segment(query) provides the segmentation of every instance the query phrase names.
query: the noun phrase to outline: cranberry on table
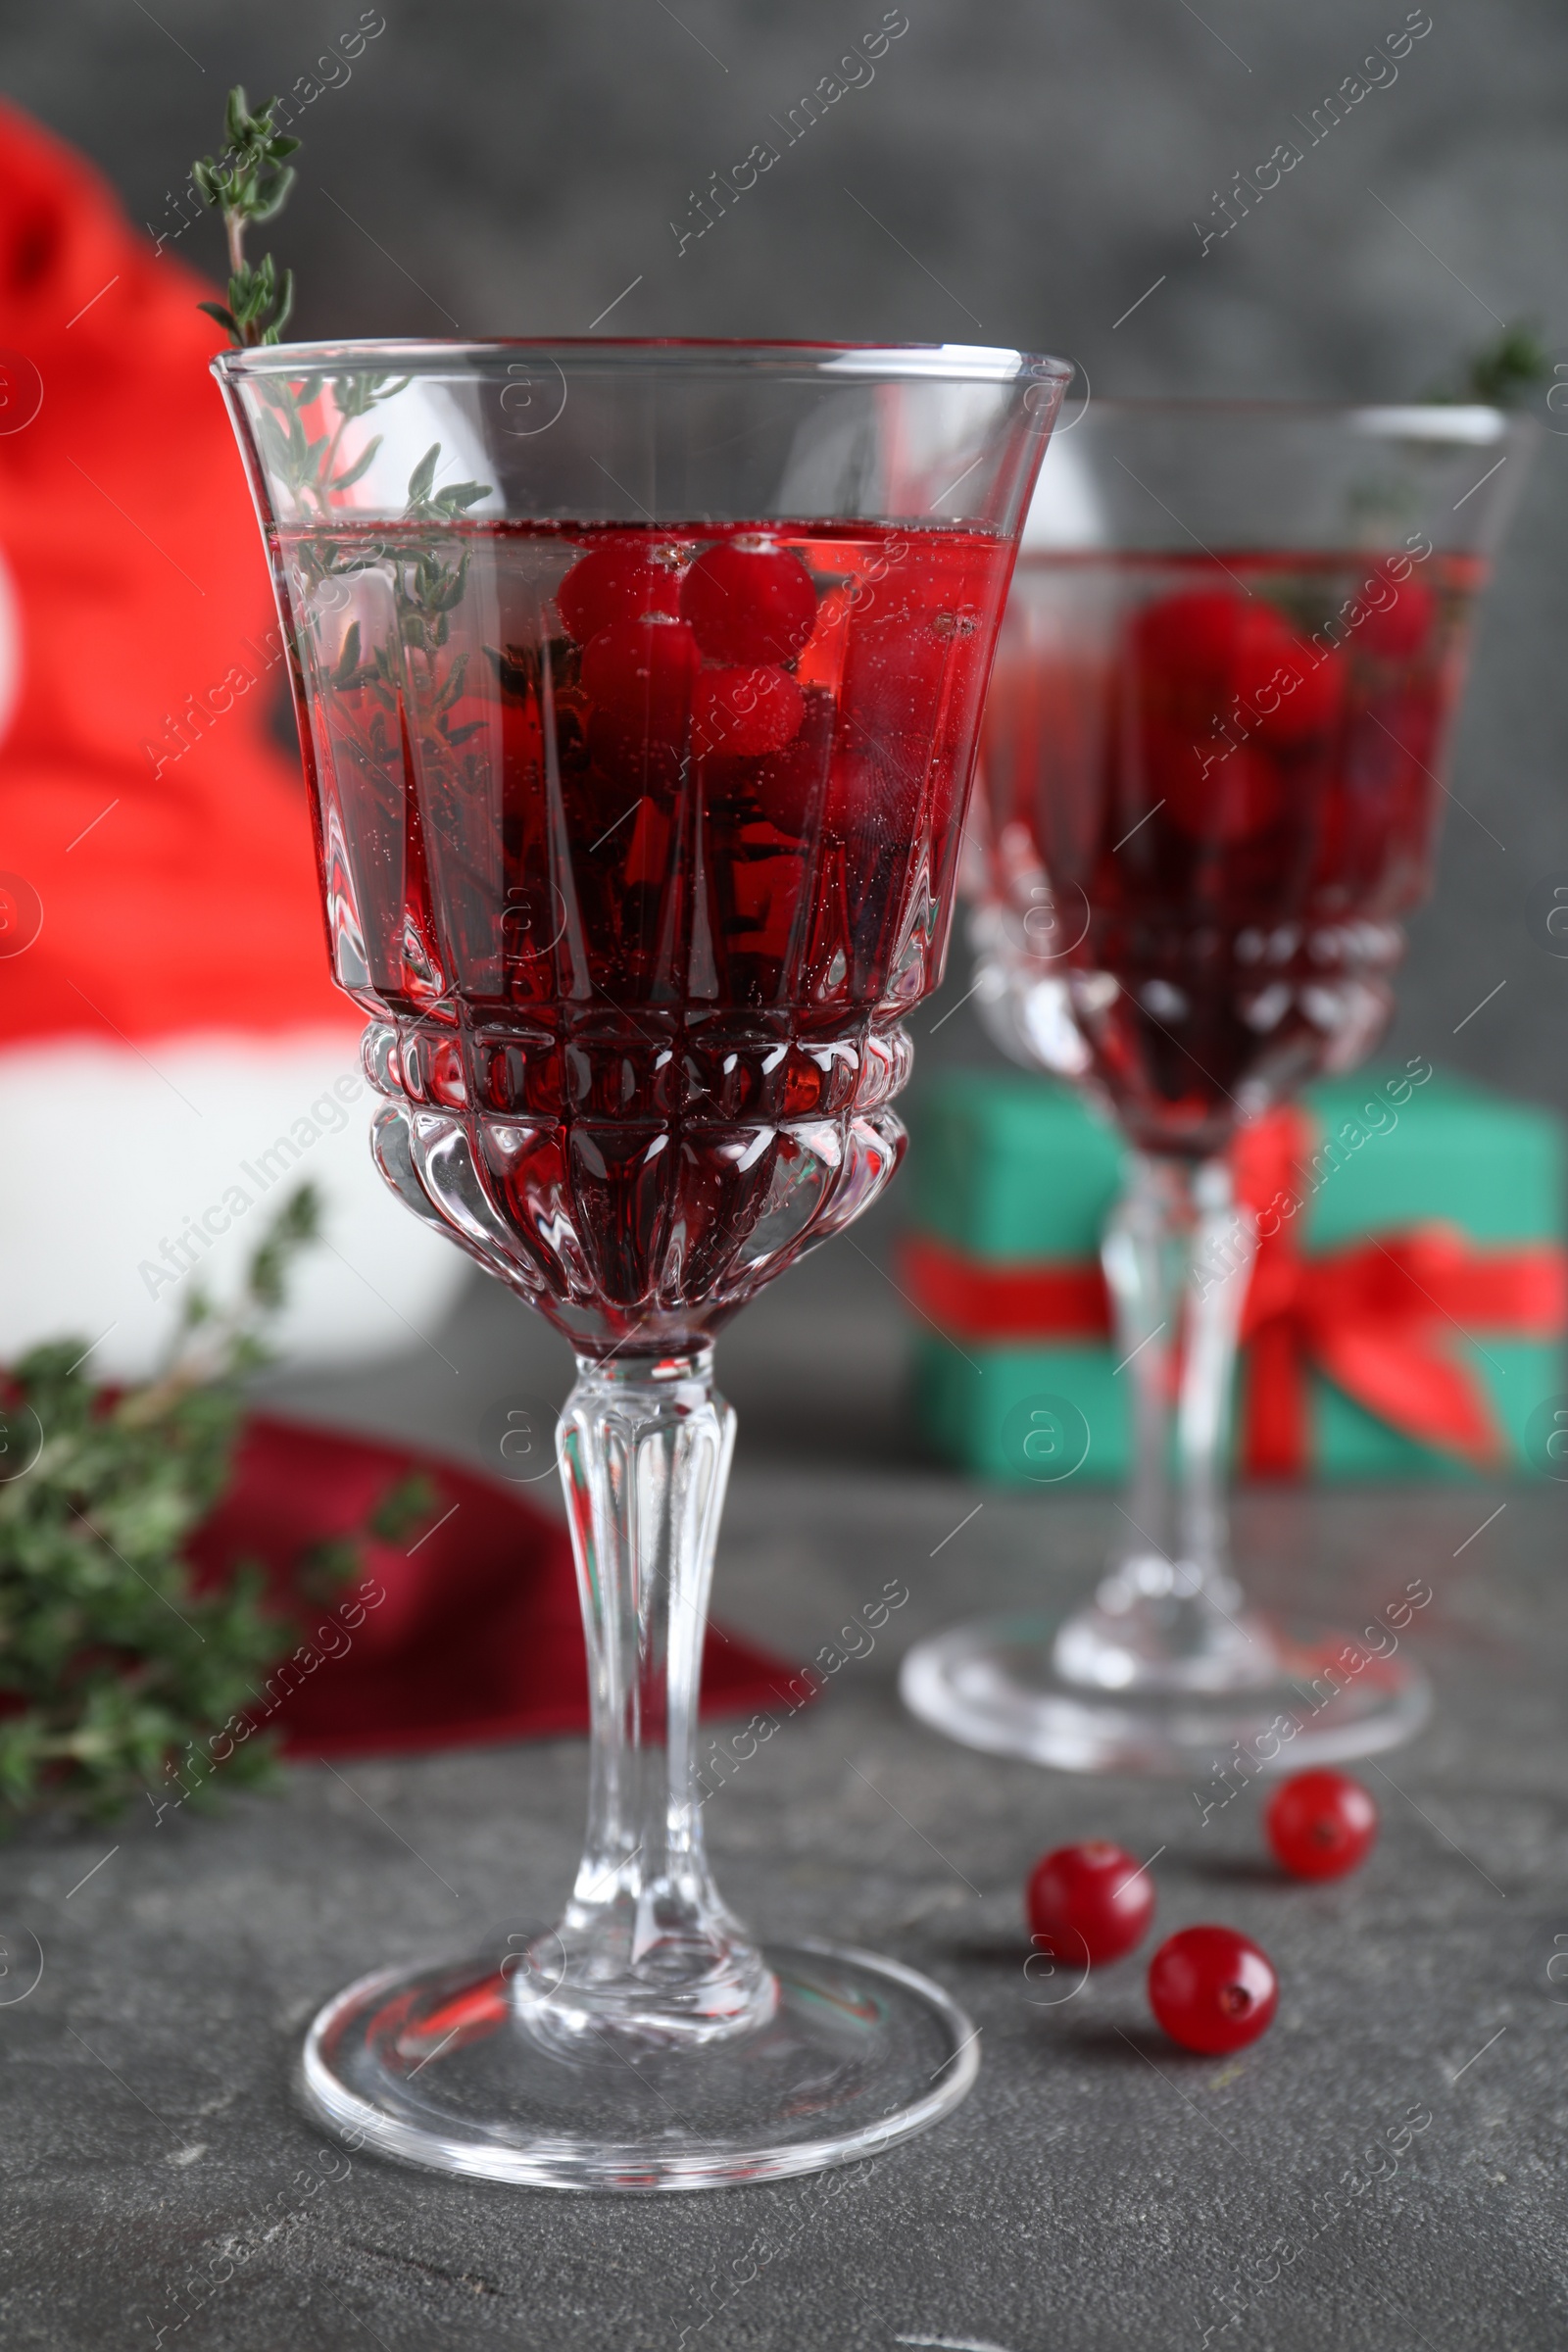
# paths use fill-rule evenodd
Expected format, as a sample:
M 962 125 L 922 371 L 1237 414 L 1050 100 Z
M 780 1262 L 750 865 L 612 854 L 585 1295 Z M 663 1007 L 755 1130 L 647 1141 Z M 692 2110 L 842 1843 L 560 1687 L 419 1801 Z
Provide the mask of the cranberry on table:
M 1278 2003 L 1278 1982 L 1272 1965 L 1260 1947 L 1237 1932 L 1219 1925 L 1199 1925 L 1176 1933 L 1158 1948 L 1150 1965 L 1148 1984 L 1149 1998 L 1156 2020 L 1170 2038 L 1189 2050 L 1211 2057 L 1232 2052 L 1258 2038 L 1271 2023 Z
M 727 664 L 782 663 L 793 660 L 803 651 L 814 630 L 817 612 L 816 586 L 799 557 L 789 550 L 742 547 L 724 541 L 707 550 L 692 565 L 681 587 L 679 611 L 709 660 Z
M 1333 1770 L 1319 1769 L 1296 1775 L 1276 1788 L 1264 1813 L 1264 1826 L 1269 1844 L 1282 1867 L 1296 1877 L 1318 1880 L 1340 1877 L 1358 1867 L 1369 1853 L 1377 1836 L 1379 1817 L 1375 1800 L 1360 1783 Z
M 1026 1901 L 1031 1934 L 1064 1963 L 1102 1965 L 1116 1960 L 1132 1950 L 1148 1931 L 1156 1904 L 1152 1881 L 1138 1859 L 1109 1841 L 1092 1840 L 1052 1850 L 1037 1863 L 1028 1882 Z

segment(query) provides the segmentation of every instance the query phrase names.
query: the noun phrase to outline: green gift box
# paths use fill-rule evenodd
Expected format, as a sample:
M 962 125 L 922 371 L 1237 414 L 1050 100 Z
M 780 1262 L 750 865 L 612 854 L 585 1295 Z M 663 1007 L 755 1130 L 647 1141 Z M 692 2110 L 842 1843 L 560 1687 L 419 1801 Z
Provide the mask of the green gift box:
M 1568 1259 L 1563 1248 L 1564 1125 L 1561 1118 L 1418 1061 L 1399 1072 L 1321 1082 L 1240 1140 L 1238 1184 L 1259 1209 L 1260 1249 L 1240 1369 L 1234 1450 L 1254 1473 L 1305 1470 L 1327 1479 L 1464 1477 L 1483 1465 L 1557 1469 L 1545 1449 L 1561 1389 Z M 924 1086 L 910 1106 L 910 1229 L 904 1242 L 902 1283 L 922 1320 L 915 1360 L 916 1414 L 933 1451 L 969 1471 L 1001 1479 L 1039 1478 L 1019 1458 L 1017 1428 L 1042 1397 L 1063 1400 L 1087 1444 L 1076 1477 L 1119 1481 L 1129 1469 L 1129 1396 L 1115 1369 L 1099 1266 L 1100 1237 L 1120 1184 L 1121 1144 L 1069 1088 L 1023 1074 L 953 1071 Z

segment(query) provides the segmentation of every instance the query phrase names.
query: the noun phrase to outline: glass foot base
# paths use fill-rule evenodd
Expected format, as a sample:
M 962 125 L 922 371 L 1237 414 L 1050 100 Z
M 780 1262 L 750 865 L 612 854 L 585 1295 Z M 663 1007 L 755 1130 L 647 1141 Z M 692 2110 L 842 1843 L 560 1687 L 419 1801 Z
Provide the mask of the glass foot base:
M 1225 1764 L 1246 1773 L 1294 1770 L 1378 1752 L 1410 1739 L 1431 1712 L 1431 1687 L 1419 1669 L 1401 1657 L 1370 1657 L 1344 1636 L 1321 1629 L 1269 1629 L 1279 1648 L 1280 1672 L 1271 1682 L 1233 1690 L 1111 1690 L 1066 1681 L 1054 1665 L 1053 1644 L 1060 1620 L 1019 1616 L 966 1622 L 917 1645 L 903 1660 L 900 1690 L 911 1713 L 960 1743 L 1067 1770 L 1175 1776 L 1204 1775 Z
M 589 2059 L 558 2057 L 517 2021 L 507 1977 L 490 1957 L 380 1972 L 350 1985 L 318 2014 L 304 2044 L 303 2086 L 307 2106 L 335 2131 L 390 2158 L 423 2168 L 526 2185 L 625 2191 L 696 2188 L 807 2173 L 873 2154 L 931 2126 L 963 2098 L 978 2073 L 978 2043 L 971 2023 L 936 1984 L 887 1959 L 811 1942 L 764 1950 L 781 1995 L 771 2021 L 735 2041 L 634 2058 L 609 2040 Z

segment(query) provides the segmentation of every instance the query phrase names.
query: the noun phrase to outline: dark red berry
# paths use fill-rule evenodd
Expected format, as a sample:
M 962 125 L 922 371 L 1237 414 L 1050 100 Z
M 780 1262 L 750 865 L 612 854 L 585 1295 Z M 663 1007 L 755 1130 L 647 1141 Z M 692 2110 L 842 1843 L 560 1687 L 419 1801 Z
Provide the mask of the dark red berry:
M 1438 610 L 1437 598 L 1426 583 L 1412 578 L 1396 579 L 1389 568 L 1380 565 L 1373 575 L 1363 616 L 1355 625 L 1353 642 L 1375 659 L 1405 663 L 1421 653 L 1433 629 Z
M 1285 806 L 1282 784 L 1277 769 L 1261 748 L 1249 740 L 1231 747 L 1217 739 L 1205 747 L 1151 736 L 1147 737 L 1152 784 L 1155 804 L 1163 798 L 1166 818 L 1193 838 L 1218 845 L 1241 841 L 1278 821 Z
M 750 549 L 725 542 L 710 548 L 691 565 L 681 589 L 679 612 L 694 630 L 705 657 L 727 665 L 792 662 L 804 649 L 815 628 L 817 606 L 815 584 L 797 555 L 787 550 Z
M 1251 727 L 1265 744 L 1291 746 L 1323 736 L 1337 720 L 1344 696 L 1344 664 L 1340 655 L 1304 641 L 1272 606 L 1254 601 L 1244 612 L 1238 626 L 1232 665 L 1232 681 L 1242 727 Z
M 1227 1927 L 1201 1924 L 1176 1933 L 1157 1949 L 1150 1964 L 1148 1987 L 1151 2006 L 1162 2030 L 1181 2046 L 1205 2055 L 1223 2055 L 1257 2039 L 1271 2023 L 1278 2003 L 1278 1983 L 1272 1964 L 1256 1943 Z
M 654 618 L 613 623 L 594 636 L 584 653 L 580 680 L 591 707 L 587 741 L 596 764 L 608 773 L 631 780 L 672 783 L 677 777 L 685 744 L 698 653 L 690 630 L 676 620 Z
M 802 689 L 803 716 L 799 731 L 785 748 L 760 760 L 744 771 L 763 820 L 784 833 L 803 840 L 817 821 L 824 800 L 832 753 L 836 706 L 831 695 L 819 687 L 808 686 Z
M 1049 1851 L 1035 1866 L 1028 1883 L 1026 1901 L 1031 1934 L 1064 1963 L 1102 1965 L 1126 1955 L 1144 1937 L 1152 1919 L 1156 1898 L 1149 1875 L 1136 1858 L 1109 1841 L 1092 1840 Z
M 1215 683 L 1228 680 L 1239 629 L 1245 620 L 1249 601 L 1227 589 L 1196 589 L 1151 602 L 1140 610 L 1134 621 L 1134 648 L 1139 667 L 1148 685 L 1174 694 L 1211 692 Z
M 559 586 L 555 598 L 564 628 L 575 641 L 584 645 L 612 624 L 634 622 L 650 612 L 673 616 L 678 611 L 680 584 L 674 568 L 654 563 L 641 547 L 612 546 L 596 550 L 580 559 Z
M 1278 1862 L 1292 1875 L 1307 1879 L 1329 1879 L 1347 1874 L 1363 1863 L 1376 1839 L 1379 1818 L 1376 1802 L 1363 1786 L 1348 1776 L 1319 1768 L 1299 1774 L 1284 1782 L 1273 1793 L 1264 1815 L 1265 1834 Z
M 693 696 L 693 743 L 700 756 L 760 757 L 781 750 L 798 735 L 805 710 L 803 691 L 785 669 L 770 665 L 704 669 L 698 675 Z
M 1341 715 L 1347 683 L 1344 656 L 1308 643 L 1267 600 L 1204 590 L 1158 601 L 1144 609 L 1133 624 L 1129 667 L 1138 684 L 1146 788 L 1151 805 L 1165 800 L 1168 820 L 1196 838 L 1221 843 L 1244 838 L 1279 820 L 1288 803 L 1287 775 L 1274 765 L 1279 755 L 1323 744 Z

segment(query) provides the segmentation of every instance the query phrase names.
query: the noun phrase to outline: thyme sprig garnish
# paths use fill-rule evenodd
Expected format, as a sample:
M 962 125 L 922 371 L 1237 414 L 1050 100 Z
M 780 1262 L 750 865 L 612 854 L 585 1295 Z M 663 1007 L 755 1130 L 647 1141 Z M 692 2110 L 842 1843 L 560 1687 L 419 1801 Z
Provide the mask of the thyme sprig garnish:
M 191 167 L 194 183 L 208 205 L 222 214 L 230 270 L 226 305 L 204 301 L 198 306 L 226 329 L 234 349 L 276 345 L 293 309 L 293 270 L 279 272 L 270 253 L 253 267 L 244 255 L 246 228 L 277 217 L 295 184 L 296 172 L 288 160 L 302 143 L 274 126 L 275 97 L 252 115 L 242 85 L 233 86 L 226 101 L 224 155 L 200 159 Z M 296 382 L 258 376 L 258 392 L 275 413 L 258 426 L 270 467 L 312 520 L 333 516 L 332 495 L 354 486 L 373 463 L 383 437 L 374 434 L 348 464 L 340 464 L 346 426 L 404 390 L 413 379 L 386 371 L 363 371 L 337 376 L 308 374 Z M 409 479 L 406 520 L 452 522 L 489 494 L 488 486 L 469 481 L 436 492 L 432 486 L 441 444 L 437 443 L 421 459 Z M 331 430 L 312 436 L 303 419 L 329 383 L 336 415 Z
M 395 397 L 413 379 L 384 372 L 365 372 L 339 377 L 308 376 L 295 384 L 259 377 L 258 389 L 277 415 L 258 419 L 258 430 L 270 467 L 305 512 L 324 520 L 333 516 L 332 494 L 352 486 L 366 473 L 380 448 L 382 435 L 372 435 L 356 457 L 340 469 L 338 464 L 345 427 L 380 402 Z M 329 380 L 337 415 L 332 431 L 312 437 L 305 427 L 304 413 L 313 406 Z
M 1510 321 L 1491 343 L 1467 354 L 1460 363 L 1454 382 L 1428 393 L 1428 400 L 1444 405 L 1477 403 L 1508 410 L 1523 408 L 1551 373 L 1549 356 L 1536 321 Z
M 204 301 L 198 306 L 227 330 L 234 348 L 276 344 L 293 309 L 294 289 L 293 270 L 278 271 L 270 253 L 254 267 L 246 261 L 244 247 L 247 226 L 273 219 L 285 204 L 296 175 L 286 159 L 300 148 L 301 141 L 275 128 L 271 115 L 279 100 L 270 98 L 257 115 L 250 114 L 243 86 L 235 85 L 228 94 L 226 113 L 227 147 L 222 158 L 199 158 L 192 167 L 192 180 L 208 206 L 220 212 L 226 236 L 230 273 L 227 306 Z
M 364 478 L 382 447 L 383 435 L 373 434 L 352 455 L 344 450 L 345 429 L 408 388 L 413 378 L 364 368 L 346 374 L 255 372 L 255 432 L 269 474 L 293 505 L 292 520 L 310 525 L 295 544 L 292 558 L 308 590 L 384 565 L 389 569 L 397 617 L 395 647 L 379 644 L 364 660 L 359 619 L 352 618 L 327 668 L 339 696 L 367 688 L 379 712 L 365 751 L 371 763 L 384 762 L 385 746 L 376 731 L 407 700 L 406 665 L 413 661 L 420 670 L 416 700 L 430 712 L 430 749 L 449 756 L 480 731 L 481 722 L 454 723 L 467 669 L 466 653 L 443 664 L 454 613 L 464 601 L 468 581 L 468 553 L 395 530 L 346 538 L 318 527 L 357 519 L 343 511 L 339 496 Z M 226 328 L 234 348 L 277 344 L 293 304 L 293 273 L 279 274 L 270 254 L 253 269 L 244 258 L 245 230 L 281 211 L 297 176 L 288 159 L 301 145 L 273 124 L 274 98 L 254 115 L 237 84 L 226 100 L 227 148 L 222 159 L 204 158 L 193 167 L 195 185 L 224 220 L 231 272 L 226 305 L 204 303 L 200 307 Z M 403 525 L 455 525 L 491 493 L 489 485 L 469 480 L 435 488 L 442 444 L 435 442 L 410 472 Z M 335 605 L 310 612 L 308 624 L 319 639 L 334 625 Z
M 1462 396 L 1505 409 L 1524 406 L 1542 382 L 1549 379 L 1549 358 L 1538 328 L 1531 322 L 1512 322 L 1490 346 L 1470 356 Z

